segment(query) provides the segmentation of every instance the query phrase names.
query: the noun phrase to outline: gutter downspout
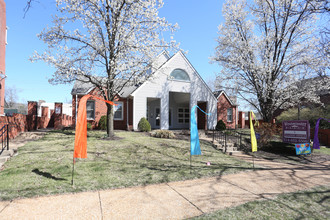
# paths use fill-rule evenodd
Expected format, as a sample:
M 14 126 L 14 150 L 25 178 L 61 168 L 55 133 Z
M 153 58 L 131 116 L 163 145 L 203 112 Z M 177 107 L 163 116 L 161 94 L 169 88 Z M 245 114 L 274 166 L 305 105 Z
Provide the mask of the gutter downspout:
M 127 113 L 127 129 L 129 132 L 129 101 L 128 97 L 126 101 L 127 105 L 126 103 L 127 107 L 126 106 Z

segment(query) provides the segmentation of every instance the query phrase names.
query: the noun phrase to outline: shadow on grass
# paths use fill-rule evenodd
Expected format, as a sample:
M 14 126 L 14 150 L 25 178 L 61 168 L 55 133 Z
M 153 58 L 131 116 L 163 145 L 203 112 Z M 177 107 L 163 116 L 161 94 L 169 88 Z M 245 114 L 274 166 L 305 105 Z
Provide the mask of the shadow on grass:
M 47 172 L 40 171 L 39 169 L 33 169 L 32 172 L 37 174 L 38 175 L 51 179 L 58 181 L 63 181 L 67 179 L 62 178 L 58 178 Z

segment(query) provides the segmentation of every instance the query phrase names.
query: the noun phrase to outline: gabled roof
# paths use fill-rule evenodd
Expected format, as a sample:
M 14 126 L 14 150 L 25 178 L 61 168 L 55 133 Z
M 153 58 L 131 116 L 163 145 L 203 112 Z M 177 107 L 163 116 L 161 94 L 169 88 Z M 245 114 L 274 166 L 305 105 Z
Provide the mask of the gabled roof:
M 228 96 L 224 90 L 217 90 L 219 91 L 214 91 L 213 93 L 216 99 L 218 100 L 221 95 L 223 94 L 227 99 L 228 101 L 229 99 L 230 104 L 234 106 L 238 106 L 238 105 L 232 98 Z
M 158 69 L 153 72 L 153 74 L 158 70 L 162 68 L 162 67 L 173 59 L 177 56 L 182 56 L 182 57 L 188 65 L 193 71 L 199 79 L 204 84 L 211 94 L 213 94 L 212 90 L 210 88 L 200 75 L 184 54 L 181 50 L 179 51 L 167 60 L 161 65 L 160 65 Z M 141 84 L 144 85 L 145 85 L 146 82 L 145 82 L 143 83 Z M 213 95 L 212 97 L 215 99 L 216 99 Z M 137 88 L 137 91 L 139 88 L 141 87 Z M 135 90 L 134 92 L 136 92 Z
M 71 95 L 85 95 L 92 91 L 96 87 L 93 83 L 89 82 L 85 82 L 78 80 L 76 80 L 74 84 L 73 88 L 71 92 Z M 126 98 L 132 94 L 136 89 L 140 87 L 143 83 L 140 83 L 136 84 L 132 82 L 133 83 L 127 83 L 121 90 L 118 95 L 121 97 Z M 159 54 L 152 62 L 152 63 L 156 63 L 157 67 L 158 68 L 152 72 L 154 72 L 166 63 L 170 58 L 168 52 L 164 50 L 164 51 Z M 115 79 L 115 85 L 117 84 L 120 89 L 122 84 L 127 82 L 127 80 Z M 158 63 L 157 62 L 161 60 L 163 56 L 166 60 L 162 63 Z
M 213 92 L 211 90 L 190 62 L 182 52 L 183 51 L 179 51 L 171 57 L 169 55 L 166 51 L 164 51 L 158 55 L 153 61 L 154 62 L 160 61 L 162 58 L 161 56 L 166 59 L 157 65 L 157 69 L 153 70 L 153 72 L 149 75 L 151 76 L 158 70 L 161 68 L 172 59 L 177 55 L 181 55 L 190 67 L 191 67 L 198 77 L 201 80 L 211 93 Z M 86 95 L 96 87 L 90 82 L 84 82 L 77 80 L 76 80 L 72 90 L 71 93 L 73 95 Z M 126 85 L 124 86 L 118 95 L 121 97 L 126 98 L 128 97 L 146 82 L 142 82 L 144 83 Z M 121 81 L 120 79 L 116 79 L 114 84 L 118 83 L 125 83 L 126 81 L 127 80 Z M 229 99 L 227 95 L 226 96 L 232 105 L 234 105 L 231 99 Z
M 71 95 L 85 95 L 92 91 L 92 90 L 97 87 L 90 82 L 84 82 L 76 80 L 74 84 L 73 88 L 71 92 Z M 132 84 L 128 85 L 125 85 L 121 90 L 118 95 L 121 97 L 126 98 L 141 85 L 139 84 L 130 85 Z M 115 80 L 115 84 L 118 83 L 124 83 L 120 81 L 122 80 Z

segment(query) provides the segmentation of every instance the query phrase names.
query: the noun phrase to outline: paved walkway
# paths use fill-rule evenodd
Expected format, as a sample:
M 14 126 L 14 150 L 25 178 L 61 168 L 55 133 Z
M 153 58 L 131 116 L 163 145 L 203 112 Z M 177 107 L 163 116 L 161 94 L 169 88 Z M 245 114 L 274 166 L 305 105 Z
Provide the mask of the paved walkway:
M 260 159 L 256 159 L 254 164 L 265 167 L 266 169 L 254 171 L 208 178 L 139 187 L 100 191 L 26 199 L 22 199 L 5 202 L 0 202 L 0 219 L 183 219 L 201 215 L 204 213 L 239 205 L 254 200 L 270 198 L 282 193 L 287 193 L 309 188 L 319 185 L 325 185 L 330 183 L 330 160 L 323 163 L 308 165 L 290 165 L 272 162 Z M 251 157 L 241 154 L 240 159 L 251 161 Z

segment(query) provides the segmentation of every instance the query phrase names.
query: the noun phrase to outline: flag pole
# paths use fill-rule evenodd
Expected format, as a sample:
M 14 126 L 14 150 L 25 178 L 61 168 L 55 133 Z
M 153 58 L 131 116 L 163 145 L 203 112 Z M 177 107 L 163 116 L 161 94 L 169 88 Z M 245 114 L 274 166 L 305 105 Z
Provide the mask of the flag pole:
M 73 157 L 73 162 L 72 175 L 71 185 L 73 186 L 74 180 L 74 168 L 75 160 Z

